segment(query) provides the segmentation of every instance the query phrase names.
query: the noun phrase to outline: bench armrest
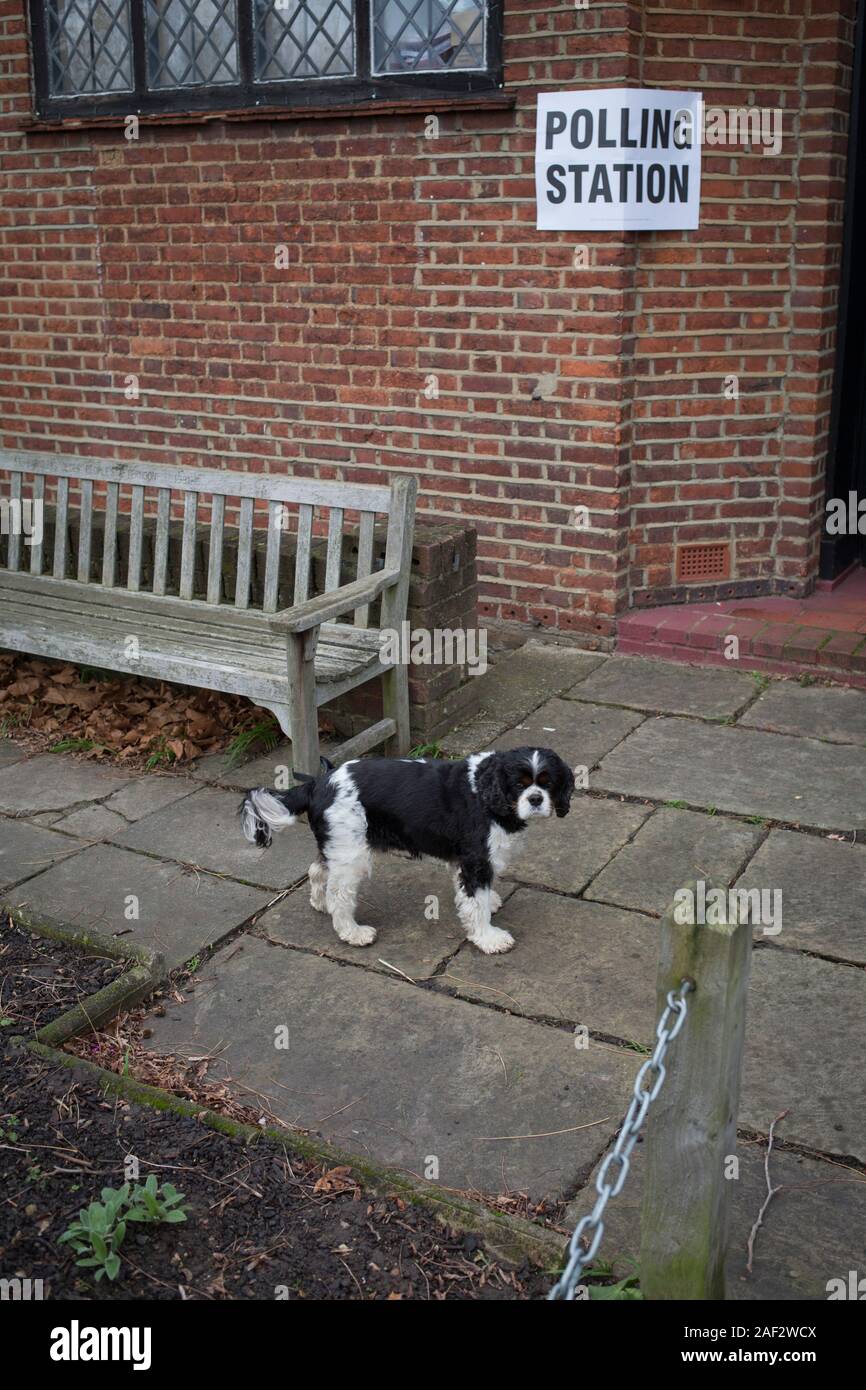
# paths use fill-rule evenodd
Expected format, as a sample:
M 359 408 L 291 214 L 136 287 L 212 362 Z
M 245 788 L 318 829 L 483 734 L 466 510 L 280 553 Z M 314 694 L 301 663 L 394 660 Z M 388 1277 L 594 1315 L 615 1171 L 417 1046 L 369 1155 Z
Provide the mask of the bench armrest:
M 297 605 L 283 609 L 272 615 L 268 615 L 268 626 L 277 632 L 298 633 L 308 630 L 342 615 L 352 609 L 369 603 L 385 590 L 395 585 L 402 577 L 399 570 L 380 571 Z

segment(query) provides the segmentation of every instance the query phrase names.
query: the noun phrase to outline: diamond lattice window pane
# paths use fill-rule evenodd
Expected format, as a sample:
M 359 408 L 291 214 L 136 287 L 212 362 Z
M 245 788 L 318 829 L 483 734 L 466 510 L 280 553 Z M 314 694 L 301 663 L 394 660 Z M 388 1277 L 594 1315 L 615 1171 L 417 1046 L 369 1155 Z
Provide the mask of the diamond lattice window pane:
M 355 45 L 352 0 L 255 0 L 256 76 L 258 80 L 269 81 L 352 75 L 355 69 Z
M 373 42 L 373 66 L 376 73 L 415 71 L 434 71 L 483 68 L 485 64 L 485 0 L 372 0 Z
M 48 0 L 45 10 L 50 93 L 55 96 L 69 96 L 85 93 L 107 93 L 130 90 L 134 87 L 129 6 L 128 0 Z
M 158 89 L 232 83 L 238 81 L 238 54 L 236 0 L 145 0 L 146 10 L 148 73 L 149 87 Z

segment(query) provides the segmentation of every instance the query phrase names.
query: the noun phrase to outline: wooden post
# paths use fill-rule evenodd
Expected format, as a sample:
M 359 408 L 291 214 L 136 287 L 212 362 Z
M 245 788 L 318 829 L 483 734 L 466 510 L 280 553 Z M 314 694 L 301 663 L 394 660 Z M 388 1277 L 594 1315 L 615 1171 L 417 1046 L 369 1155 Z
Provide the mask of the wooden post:
M 752 946 L 752 925 L 738 920 L 726 889 L 705 881 L 685 885 L 662 920 L 657 995 L 659 1016 L 669 992 L 687 978 L 696 986 L 687 996 L 688 1016 L 668 1055 L 666 1079 L 649 1113 L 644 1143 L 645 1181 L 642 1207 L 640 1284 L 647 1300 L 724 1300 L 725 1292 L 724 1268 L 732 1177 L 726 1176 L 725 1166 L 735 1154 L 748 981 Z M 698 905 L 698 913 L 684 910 L 687 892 Z M 694 922 L 701 915 L 709 916 L 710 922 Z M 699 911 L 702 896 L 706 914 Z M 717 912 L 714 901 L 725 905 Z

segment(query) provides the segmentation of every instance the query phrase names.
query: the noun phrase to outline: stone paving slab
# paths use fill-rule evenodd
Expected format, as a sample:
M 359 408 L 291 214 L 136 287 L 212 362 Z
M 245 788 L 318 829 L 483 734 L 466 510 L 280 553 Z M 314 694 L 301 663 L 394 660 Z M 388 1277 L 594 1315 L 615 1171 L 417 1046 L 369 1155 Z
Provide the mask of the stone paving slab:
M 252 888 L 184 870 L 178 866 L 108 846 L 95 846 L 83 850 L 5 894 L 9 906 L 25 906 L 33 913 L 81 928 L 90 928 L 163 953 L 170 967 L 178 966 L 209 947 L 267 904 L 270 894 Z M 130 894 L 138 899 L 139 920 L 126 919 Z
M 274 836 L 272 846 L 264 850 L 251 844 L 243 836 L 238 812 L 239 800 L 236 792 L 204 787 L 191 795 L 151 814 L 114 839 L 128 849 L 139 850 L 201 867 L 244 882 L 281 888 L 296 882 L 305 875 L 316 852 L 315 840 L 304 822 Z
M 650 718 L 607 756 L 591 780 L 591 786 L 666 801 L 682 800 L 694 806 L 706 806 L 747 815 L 754 814 L 822 829 L 849 830 L 866 828 L 866 750 L 754 730 L 710 724 L 673 717 Z
M 740 1177 L 731 1183 L 731 1211 L 727 1265 L 727 1300 L 826 1300 L 828 1280 L 847 1276 L 848 1269 L 863 1269 L 863 1231 L 866 1226 L 866 1186 L 861 1176 L 829 1163 L 774 1148 L 770 1161 L 772 1182 L 783 1186 L 768 1208 L 756 1240 L 752 1276 L 746 1276 L 748 1235 L 766 1196 L 764 1169 L 765 1146 L 739 1141 Z M 641 1204 L 643 1185 L 643 1155 L 640 1143 L 633 1152 L 631 1168 L 622 1193 L 609 1203 L 605 1216 L 605 1233 L 598 1259 L 611 1263 L 618 1278 L 634 1272 L 639 1257 Z M 591 1209 L 596 1199 L 595 1172 L 570 1207 L 565 1225 L 572 1226 Z M 781 1139 L 787 1137 L 785 1121 L 776 1130 Z
M 0 739 L 0 769 L 10 766 L 15 763 L 23 761 L 28 756 L 26 751 L 9 738 L 4 737 Z
M 866 692 L 842 687 L 814 686 L 801 686 L 795 682 L 781 681 L 772 683 L 756 702 L 739 720 L 739 725 L 832 741 L 866 746 Z
M 580 765 L 591 768 L 607 753 L 641 724 L 644 716 L 635 712 L 557 698 L 547 702 L 497 739 L 496 749 L 508 749 L 525 745 L 551 747 L 572 767 Z M 596 784 L 593 777 L 589 785 L 594 789 Z
M 730 884 L 760 843 L 763 830 L 740 822 L 681 809 L 662 807 L 655 811 L 635 836 L 592 881 L 584 896 L 637 910 L 662 915 L 671 904 L 676 890 L 693 878 L 712 878 L 719 884 Z M 594 806 L 606 804 L 595 800 Z
M 504 955 L 484 956 L 467 942 L 435 983 L 454 990 L 462 997 L 476 999 L 522 1015 L 584 1025 L 592 1032 L 645 1044 L 651 1039 L 654 1027 L 655 987 L 658 959 L 658 924 L 644 916 L 597 904 L 520 888 L 496 915 L 495 924 L 512 932 L 516 946 Z
M 866 1049 L 866 972 L 852 966 L 832 963 L 769 946 L 753 954 L 749 994 L 740 1125 L 766 1134 L 773 1118 L 784 1110 L 791 1110 L 785 1125 L 785 1138 L 811 1149 L 866 1161 L 866 1108 L 864 1104 L 863 1056 Z
M 127 786 L 134 778 L 134 774 L 125 774 L 91 763 L 49 753 L 39 755 L 0 769 L 0 811 L 23 813 L 58 811 L 89 801 L 100 801 Z
M 756 690 L 755 680 L 746 673 L 731 669 L 683 666 L 636 656 L 623 655 L 612 657 L 573 688 L 565 692 L 566 698 L 625 706 L 644 711 L 698 716 L 710 719 L 721 719 L 735 715 L 754 697 Z
M 540 704 L 563 691 L 572 688 L 607 659 L 602 655 L 530 640 L 517 651 L 504 655 L 483 675 L 474 678 L 479 699 L 479 709 L 474 718 L 438 741 L 448 756 L 459 757 L 494 746 L 502 734 Z
M 218 956 L 201 968 L 194 995 L 183 1005 L 168 1004 L 166 1017 L 154 1019 L 151 1045 L 156 1051 L 198 1055 L 219 1051 L 208 1069 L 211 1077 L 229 1076 L 268 1099 L 275 1114 L 351 1151 L 423 1176 L 430 1155 L 437 1157 L 442 1186 L 491 1192 L 527 1191 L 533 1199 L 564 1194 L 582 1169 L 596 1160 L 610 1136 L 612 1118 L 625 1108 L 635 1057 L 600 1043 L 580 1052 L 569 1033 L 467 1004 L 401 981 L 249 938 L 224 963 Z M 274 1048 L 275 1029 L 288 1025 L 289 1049 Z M 545 1136 L 521 1140 L 489 1136 Z
M 649 808 L 628 803 L 578 795 L 572 800 L 570 814 L 562 819 L 555 818 L 530 824 L 526 831 L 517 836 L 506 880 L 515 880 L 570 894 L 578 894 L 616 852 L 620 850 L 651 813 Z
M 372 876 L 359 887 L 357 922 L 377 928 L 378 940 L 368 948 L 353 947 L 338 939 L 329 916 L 311 908 L 307 883 L 262 915 L 255 931 L 283 943 L 324 953 L 331 957 L 386 971 L 388 966 L 379 964 L 380 958 L 414 980 L 427 979 L 466 937 L 456 913 L 451 870 L 437 861 L 414 861 L 398 855 L 374 855 Z M 425 916 L 431 894 L 437 899 L 439 917 L 436 921 Z M 499 892 L 505 900 L 514 889 L 513 885 L 503 884 Z
M 774 944 L 823 953 L 844 960 L 866 964 L 866 847 L 846 841 L 837 841 L 780 830 L 773 830 L 737 883 L 738 887 L 782 890 L 782 932 L 773 938 Z
M 1 819 L 0 824 L 0 888 L 7 888 L 12 884 L 42 873 L 54 863 L 76 853 L 85 847 L 85 842 L 66 835 L 56 834 L 50 830 L 34 826 L 23 820 Z
M 67 815 L 52 819 L 53 825 L 95 840 L 114 840 L 125 833 L 131 822 L 135 822 L 195 792 L 199 788 L 191 779 L 168 776 L 149 775 L 137 778 L 101 804 L 83 807 Z

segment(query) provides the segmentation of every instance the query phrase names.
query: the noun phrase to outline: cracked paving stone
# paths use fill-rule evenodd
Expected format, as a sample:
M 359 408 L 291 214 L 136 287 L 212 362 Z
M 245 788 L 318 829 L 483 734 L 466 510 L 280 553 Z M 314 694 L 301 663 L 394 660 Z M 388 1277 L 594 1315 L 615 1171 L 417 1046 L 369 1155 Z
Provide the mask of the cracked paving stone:
M 5 894 L 8 905 L 26 906 L 32 914 L 81 929 L 87 928 L 164 953 L 170 969 L 180 965 L 213 944 L 266 905 L 270 896 L 260 890 L 181 869 L 177 864 L 167 863 L 109 846 L 93 846 L 58 864 Z M 138 918 L 126 916 L 132 906 L 138 911 Z
M 635 712 L 557 698 L 549 701 L 496 740 L 496 749 L 510 749 L 521 746 L 550 747 L 572 767 L 580 765 L 590 768 L 642 723 L 644 716 Z
M 239 814 L 239 799 L 236 792 L 203 786 L 190 795 L 149 815 L 114 838 L 120 845 L 200 867 L 250 883 L 282 888 L 305 876 L 316 853 L 315 841 L 305 822 L 275 835 L 271 847 L 263 849 L 249 843 L 243 836 Z
M 1 820 L 0 825 L 0 889 L 42 873 L 53 864 L 85 848 L 85 842 L 38 827 L 21 820 Z
M 512 838 L 512 858 L 505 878 L 556 890 L 561 893 L 578 894 L 616 851 L 622 848 L 651 812 L 650 808 L 616 801 L 585 797 L 578 792 L 572 801 L 569 816 L 531 823 L 525 831 Z
M 605 665 L 565 693 L 567 698 L 632 707 L 643 711 L 697 716 L 710 719 L 721 719 L 734 715 L 753 698 L 756 688 L 754 680 L 748 674 L 732 670 L 701 668 L 628 655 L 610 657 Z
M 756 815 L 822 829 L 849 830 L 866 828 L 866 800 L 862 794 L 866 779 L 866 750 L 754 730 L 665 716 L 650 718 L 607 756 L 592 777 L 592 787 L 665 801 L 679 801 L 745 815 Z
M 446 958 L 455 952 L 465 937 L 456 913 L 451 869 L 432 860 L 419 861 L 398 855 L 374 856 L 372 877 L 359 886 L 356 921 L 376 928 L 379 937 L 370 947 L 353 947 L 337 938 L 329 916 L 311 908 L 308 883 L 303 885 L 261 916 L 255 928 L 257 933 L 294 946 L 313 950 L 360 965 L 388 972 L 381 959 L 415 980 L 428 979 Z M 505 900 L 514 889 L 513 885 L 503 884 L 500 894 Z M 438 913 L 438 920 L 425 915 L 432 910 Z
M 122 774 L 112 769 L 54 754 L 42 754 L 0 770 L 0 812 L 25 813 L 56 811 L 76 807 L 81 803 L 100 801 L 130 784 L 135 774 Z
M 789 1109 L 784 1128 L 785 1138 L 812 1150 L 866 1161 L 866 1111 L 864 1107 L 863 1058 L 866 1041 L 866 972 L 860 969 L 770 947 L 754 951 L 751 970 L 739 1125 L 765 1134 L 775 1116 Z
M 782 931 L 771 939 L 776 944 L 818 952 L 866 964 L 866 935 L 864 931 L 863 906 L 866 902 L 866 847 L 784 830 L 773 830 L 737 883 L 738 887 L 782 890 Z
M 564 1195 L 574 1184 L 577 1174 L 600 1155 L 625 1105 L 633 1079 L 635 1055 L 598 1042 L 587 1052 L 576 1049 L 570 1033 L 485 1009 L 382 974 L 361 970 L 247 937 L 228 960 L 218 954 L 197 973 L 195 994 L 154 1021 L 150 1046 L 158 1052 L 197 1056 L 218 1052 L 208 1068 L 211 1078 L 226 1076 L 261 1094 L 282 1120 L 319 1134 L 348 1152 L 423 1175 L 430 1155 L 438 1158 L 440 1183 L 448 1189 L 527 1192 L 533 1200 Z M 275 1027 L 289 1025 L 289 1047 L 274 1048 Z
M 632 842 L 621 849 L 592 882 L 586 892 L 586 897 L 661 916 L 672 903 L 676 890 L 694 878 L 711 878 L 718 883 L 729 885 L 760 842 L 762 830 L 739 822 L 680 809 L 662 807 L 656 810 L 643 825 Z
M 504 955 L 484 956 L 468 941 L 434 983 L 455 990 L 462 997 L 470 997 L 518 1014 L 587 1026 L 590 1032 L 644 1044 L 651 1039 L 654 1027 L 655 991 L 659 947 L 657 923 L 643 915 L 521 887 L 494 917 L 495 925 L 510 931 L 516 945 Z
M 821 686 L 801 686 L 795 682 L 781 681 L 772 683 L 738 722 L 741 726 L 820 738 L 836 742 L 866 745 L 866 692 L 848 688 Z

